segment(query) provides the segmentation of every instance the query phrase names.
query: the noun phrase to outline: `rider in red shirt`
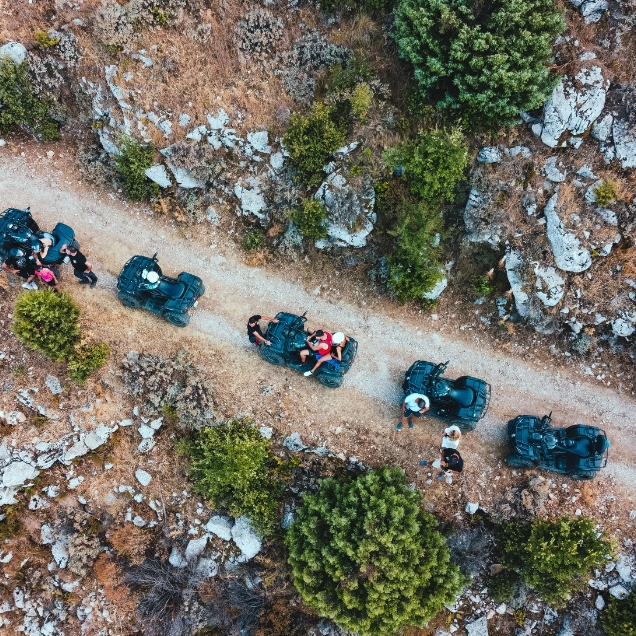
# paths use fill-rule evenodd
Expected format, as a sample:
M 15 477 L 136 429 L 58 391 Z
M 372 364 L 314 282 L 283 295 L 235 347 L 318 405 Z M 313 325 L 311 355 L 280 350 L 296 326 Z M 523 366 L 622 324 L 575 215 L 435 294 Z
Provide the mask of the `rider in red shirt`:
M 303 349 L 300 353 L 301 361 L 306 363 L 307 356 L 312 352 L 315 354 L 317 359 L 330 354 L 332 346 L 332 334 L 321 330 L 316 330 L 308 335 L 306 342 L 308 346 L 308 349 Z M 308 371 L 305 375 L 312 375 L 312 371 Z

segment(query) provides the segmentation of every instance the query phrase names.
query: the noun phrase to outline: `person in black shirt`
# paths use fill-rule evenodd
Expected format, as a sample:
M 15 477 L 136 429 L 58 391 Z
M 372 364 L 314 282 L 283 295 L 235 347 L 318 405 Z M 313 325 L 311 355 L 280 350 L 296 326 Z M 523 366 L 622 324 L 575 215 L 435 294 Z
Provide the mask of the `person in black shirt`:
M 69 258 L 74 270 L 74 275 L 80 280 L 80 284 L 90 284 L 91 289 L 94 288 L 97 283 L 98 279 L 92 271 L 92 266 L 83 254 L 73 246 L 65 247 L 65 251 Z
M 271 345 L 270 341 L 266 339 L 260 328 L 259 321 L 262 320 L 266 320 L 271 322 L 278 323 L 277 319 L 259 315 L 253 315 L 248 319 L 247 330 L 249 341 L 256 346 L 260 346 L 263 341 L 267 346 Z
M 31 256 L 27 256 L 24 251 L 18 248 L 14 248 L 10 250 L 9 255 L 5 262 L 2 264 L 2 268 L 11 273 L 16 274 L 26 281 L 22 286 L 28 289 L 37 289 L 37 285 L 33 281 L 35 274 L 35 268 L 36 264 L 35 259 Z

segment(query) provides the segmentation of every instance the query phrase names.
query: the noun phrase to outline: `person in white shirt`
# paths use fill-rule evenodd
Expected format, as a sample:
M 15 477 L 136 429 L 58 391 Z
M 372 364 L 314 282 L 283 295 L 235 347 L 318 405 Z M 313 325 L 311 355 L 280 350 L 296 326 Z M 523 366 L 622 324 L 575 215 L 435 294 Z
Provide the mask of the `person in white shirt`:
M 422 394 L 413 393 L 406 397 L 402 404 L 402 420 L 396 427 L 397 430 L 401 430 L 404 424 L 408 422 L 409 428 L 414 428 L 414 418 L 419 417 L 428 411 L 430 406 L 430 402 L 427 396 Z
M 441 448 L 446 448 L 455 449 L 458 447 L 461 437 L 461 430 L 455 425 L 453 425 L 447 428 L 446 428 L 442 437 Z

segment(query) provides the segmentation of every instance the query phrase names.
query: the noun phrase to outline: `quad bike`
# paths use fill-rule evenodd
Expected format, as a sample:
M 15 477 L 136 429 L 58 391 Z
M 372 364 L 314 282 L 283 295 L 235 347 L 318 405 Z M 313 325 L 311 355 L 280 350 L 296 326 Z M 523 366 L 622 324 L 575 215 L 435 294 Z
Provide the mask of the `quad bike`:
M 270 346 L 263 344 L 259 346 L 260 355 L 265 360 L 277 366 L 288 366 L 302 372 L 311 370 L 315 363 L 315 358 L 310 355 L 305 363 L 301 361 L 299 352 L 307 347 L 306 341 L 307 335 L 304 326 L 306 319 L 305 314 L 299 316 L 289 313 L 281 312 L 276 315 L 277 322 L 270 322 L 265 337 L 271 342 Z M 344 376 L 350 369 L 355 359 L 358 344 L 351 336 L 342 353 L 342 361 L 325 362 L 317 369 L 314 375 L 320 383 L 329 388 L 338 388 L 343 384 Z
M 41 239 L 49 239 L 52 244 L 48 249 L 46 256 L 40 259 L 43 264 L 53 269 L 58 276 L 57 266 L 64 262 L 67 255 L 60 251 L 63 246 L 73 246 L 79 250 L 79 245 L 75 240 L 74 232 L 72 228 L 62 223 L 57 223 L 51 233 L 41 231 L 38 225 L 31 215 L 30 208 L 23 210 L 8 208 L 0 217 L 0 260 L 4 261 L 8 256 L 10 250 L 14 248 L 22 248 L 26 253 L 39 252 L 42 248 Z
M 441 377 L 447 367 L 449 362 L 437 364 L 425 361 L 416 361 L 405 374 L 403 389 L 406 395 L 417 393 L 426 395 L 430 401 L 430 412 L 439 417 L 448 420 L 450 425 L 457 425 L 463 433 L 475 430 L 478 421 L 484 418 L 489 407 L 491 392 L 491 386 L 483 380 L 468 376 L 463 376 L 455 380 Z
M 542 418 L 530 415 L 520 415 L 508 422 L 508 432 L 509 444 L 513 454 L 509 455 L 506 461 L 509 466 L 516 468 L 531 468 L 536 467 L 568 475 L 574 480 L 589 480 L 595 477 L 600 469 L 607 465 L 610 443 L 604 431 L 596 427 L 579 424 L 563 428 L 552 428 L 550 414 Z
M 119 299 L 125 307 L 146 309 L 161 316 L 172 325 L 183 328 L 189 324 L 190 318 L 187 312 L 198 305 L 198 299 L 204 295 L 205 289 L 201 279 L 186 272 L 180 273 L 176 279 L 163 275 L 156 254 L 151 258 L 138 255 L 131 258 L 124 266 L 118 278 L 117 285 Z

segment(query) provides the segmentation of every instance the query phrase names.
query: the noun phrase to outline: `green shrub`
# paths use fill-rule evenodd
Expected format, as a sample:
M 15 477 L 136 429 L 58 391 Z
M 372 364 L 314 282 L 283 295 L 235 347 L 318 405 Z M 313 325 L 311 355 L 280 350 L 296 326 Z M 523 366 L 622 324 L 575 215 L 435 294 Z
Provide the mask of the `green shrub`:
M 593 192 L 595 199 L 599 206 L 604 207 L 613 202 L 617 199 L 616 183 L 610 181 L 604 181 L 595 188 L 594 188 Z
M 494 289 L 488 276 L 482 275 L 474 277 L 471 286 L 475 292 L 479 296 L 488 296 L 493 293 Z
M 27 346 L 41 352 L 51 359 L 57 361 L 62 360 L 69 356 L 80 339 L 79 319 L 80 310 L 67 293 L 59 294 L 47 289 L 40 291 L 21 293 L 15 304 L 13 331 L 18 338 Z
M 5 59 L 0 59 L 0 134 L 5 134 L 11 132 L 17 127 L 22 127 L 33 133 L 40 139 L 45 142 L 57 140 L 59 136 L 59 125 L 48 116 L 48 104 L 35 96 L 32 91 L 25 64 L 17 65 L 12 61 Z
M 518 572 L 522 581 L 533 588 L 546 601 L 556 607 L 564 606 L 570 594 L 581 587 L 590 568 L 599 567 L 606 562 L 605 555 L 613 553 L 613 544 L 602 536 L 598 538 L 594 522 L 582 517 L 573 518 L 564 516 L 555 522 L 539 519 L 529 524 L 504 524 L 498 529 L 496 540 L 503 553 L 502 565 L 506 569 Z
M 437 256 L 439 248 L 435 246 L 443 229 L 443 220 L 440 211 L 425 202 L 413 203 L 403 200 L 397 213 L 396 229 L 391 233 L 396 236 L 397 246 L 387 260 L 389 268 L 388 285 L 399 302 L 404 303 L 413 300 L 422 300 L 424 294 L 431 291 L 444 275 Z
M 354 89 L 349 100 L 351 104 L 351 109 L 356 118 L 362 122 L 366 120 L 366 115 L 371 105 L 373 97 L 373 93 L 369 85 L 365 83 L 360 83 Z
M 255 250 L 261 248 L 264 244 L 264 237 L 262 233 L 255 229 L 253 229 L 246 234 L 243 239 L 243 248 L 247 251 Z
M 602 613 L 601 618 L 605 630 L 609 636 L 636 636 L 636 593 L 633 592 L 623 600 L 619 600 L 613 597 L 611 598 L 607 609 Z
M 156 194 L 158 190 L 158 185 L 150 180 L 144 172 L 153 165 L 154 148 L 150 146 L 143 146 L 131 137 L 123 136 L 120 146 L 121 155 L 112 156 L 118 171 L 124 180 L 124 188 L 129 199 L 133 201 L 140 201 L 150 194 Z
M 397 0 L 319 0 L 320 9 L 325 13 L 333 13 L 338 10 L 343 11 L 348 11 L 365 10 L 370 12 L 391 11 Z
M 69 378 L 73 381 L 79 384 L 84 384 L 93 372 L 102 367 L 105 363 L 110 353 L 110 349 L 108 343 L 101 343 L 94 345 L 84 345 L 76 349 L 72 354 L 68 362 L 67 370 Z
M 289 212 L 292 222 L 297 225 L 303 237 L 312 240 L 318 240 L 327 237 L 327 231 L 325 224 L 328 214 L 326 208 L 316 199 L 311 198 L 302 200 L 300 205 Z
M 384 467 L 354 479 L 326 479 L 321 481 L 317 494 L 305 494 L 302 505 L 286 537 L 293 580 L 305 603 L 320 615 L 332 619 L 340 626 L 361 636 L 391 636 L 406 625 L 422 626 L 447 604 L 452 602 L 464 583 L 459 568 L 450 562 L 448 546 L 437 528 L 437 519 L 422 510 L 423 500 L 420 492 L 409 489 L 402 469 Z
M 289 162 L 295 173 L 295 180 L 310 187 L 318 186 L 322 179 L 322 169 L 331 153 L 345 143 L 345 130 L 334 122 L 332 118 L 332 108 L 321 104 L 316 104 L 307 116 L 295 112 L 290 119 L 290 125 L 283 137 L 283 144 L 289 155 Z
M 264 533 L 271 531 L 278 515 L 278 500 L 283 493 L 284 483 L 277 473 L 277 460 L 271 452 L 271 444 L 248 422 L 233 420 L 227 424 L 204 428 L 198 431 L 193 441 L 179 443 L 178 450 L 189 457 L 189 473 L 195 484 L 196 490 L 204 496 L 213 506 L 227 508 L 232 516 L 247 515 L 258 529 Z
M 44 48 L 48 48 L 56 46 L 60 41 L 59 37 L 55 38 L 51 38 L 47 32 L 41 30 L 37 30 L 34 34 L 34 39 L 38 45 Z
M 498 603 L 507 602 L 514 596 L 519 579 L 518 573 L 505 570 L 486 579 L 486 585 L 488 589 L 488 596 L 494 601 Z
M 453 201 L 454 197 L 454 187 L 464 176 L 464 170 L 468 162 L 468 152 L 462 133 L 455 128 L 449 133 L 443 130 L 438 130 L 422 133 L 414 140 L 387 150 L 384 155 L 384 160 L 390 168 L 402 167 L 406 178 L 413 193 L 431 202 Z
M 548 69 L 554 38 L 566 28 L 562 11 L 549 0 L 493 0 L 486 5 L 475 0 L 400 0 L 395 9 L 395 38 L 401 57 L 412 63 L 416 82 L 424 99 L 433 102 L 438 109 L 494 128 L 517 123 L 520 111 L 540 108 L 560 79 Z

